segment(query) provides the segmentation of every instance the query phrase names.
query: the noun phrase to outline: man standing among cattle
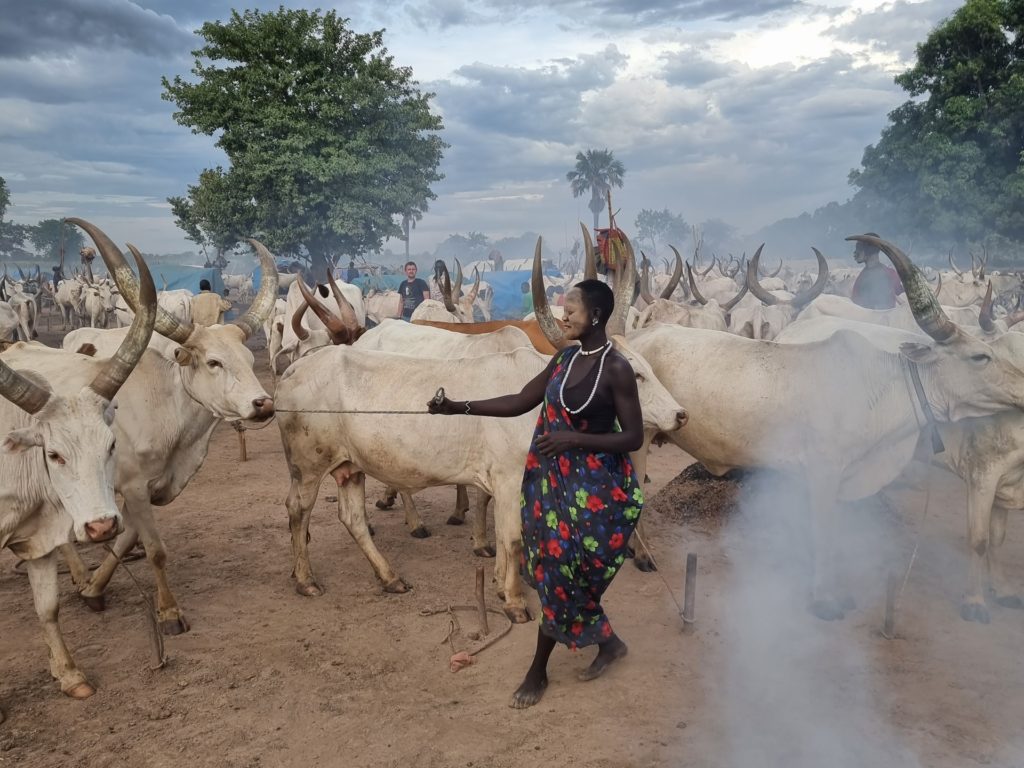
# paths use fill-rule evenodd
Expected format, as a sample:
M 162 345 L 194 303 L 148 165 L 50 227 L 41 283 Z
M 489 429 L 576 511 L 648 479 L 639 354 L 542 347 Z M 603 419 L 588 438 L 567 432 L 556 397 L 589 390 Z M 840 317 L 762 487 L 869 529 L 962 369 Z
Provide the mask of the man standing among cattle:
M 417 271 L 417 265 L 412 261 L 408 261 L 403 268 L 407 279 L 397 289 L 399 296 L 399 310 L 398 314 L 404 321 L 410 321 L 412 314 L 421 302 L 430 298 L 430 290 L 425 281 L 416 277 Z
M 231 302 L 212 292 L 209 280 L 203 278 L 199 283 L 200 293 L 191 298 L 191 319 L 194 324 L 206 327 L 223 323 L 224 315 L 226 311 L 231 309 Z
M 896 305 L 896 297 L 905 291 L 895 270 L 879 262 L 879 249 L 866 243 L 858 241 L 855 246 L 853 256 L 856 262 L 865 265 L 852 287 L 851 300 L 862 307 L 879 310 L 893 309 Z M 871 237 L 879 237 L 874 233 L 866 233 Z

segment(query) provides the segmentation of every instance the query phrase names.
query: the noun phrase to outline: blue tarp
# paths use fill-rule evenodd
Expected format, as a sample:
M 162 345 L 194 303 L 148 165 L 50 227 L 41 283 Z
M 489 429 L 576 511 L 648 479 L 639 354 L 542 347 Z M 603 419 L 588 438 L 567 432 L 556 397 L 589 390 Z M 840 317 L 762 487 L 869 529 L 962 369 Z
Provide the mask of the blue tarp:
M 166 279 L 166 290 L 188 289 L 196 295 L 200 290 L 199 283 L 203 278 L 210 281 L 212 291 L 223 294 L 224 286 L 219 270 L 212 268 L 192 267 L 167 264 L 156 264 L 149 267 L 157 290 L 164 290 L 164 283 Z M 94 262 L 94 273 L 97 277 L 106 274 L 106 270 L 101 266 L 97 269 Z
M 529 284 L 533 271 L 523 271 L 506 272 L 485 272 L 481 278 L 492 287 L 494 294 L 492 305 L 492 319 L 521 319 L 523 315 L 522 310 L 523 294 L 521 287 L 524 282 Z M 544 274 L 551 277 L 560 277 L 561 273 L 556 269 L 547 269 Z M 465 278 L 465 284 L 472 287 L 472 279 Z

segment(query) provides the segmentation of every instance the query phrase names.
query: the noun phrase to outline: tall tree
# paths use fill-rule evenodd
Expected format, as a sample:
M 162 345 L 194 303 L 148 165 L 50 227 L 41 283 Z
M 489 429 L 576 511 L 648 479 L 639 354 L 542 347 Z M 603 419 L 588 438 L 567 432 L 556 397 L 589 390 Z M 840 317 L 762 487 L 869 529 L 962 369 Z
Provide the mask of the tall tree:
M 204 204 L 232 212 L 235 234 L 260 233 L 270 247 L 297 253 L 304 248 L 315 270 L 343 255 L 378 249 L 385 238 L 403 236 L 403 217 L 410 211 L 423 212 L 434 195 L 430 185 L 444 177 L 437 170 L 446 145 L 439 136 L 443 121 L 431 111 L 432 93 L 420 93 L 410 68 L 398 66 L 383 45 L 383 29 L 363 35 L 348 29 L 348 20 L 332 12 L 281 9 L 275 12 L 233 11 L 229 22 L 207 22 L 197 32 L 207 43 L 195 52 L 194 82 L 163 78 L 164 98 L 177 104 L 176 120 L 200 133 L 216 135 L 232 166 L 217 182 L 201 178 L 213 199 L 203 203 L 190 193 L 194 216 L 205 217 Z
M 685 245 L 690 235 L 689 226 L 681 215 L 671 213 L 667 208 L 659 211 L 651 209 L 642 209 L 637 215 L 635 222 L 636 237 L 639 242 L 647 241 L 651 247 L 651 257 L 657 256 L 657 249 L 658 243 L 672 243 L 678 246 Z
M 1024 109 L 1024 7 L 1019 0 L 969 0 L 953 14 L 938 25 L 917 48 L 917 62 L 895 80 L 912 98 L 892 112 L 877 144 L 865 149 L 860 170 L 851 171 L 850 180 L 866 199 L 865 208 L 898 214 L 902 230 L 925 242 L 979 240 L 992 233 L 1019 240 L 1024 238 Z
M 590 192 L 591 198 L 588 206 L 593 215 L 594 229 L 598 228 L 600 214 L 606 204 L 606 194 L 613 187 L 622 187 L 625 168 L 621 161 L 615 159 L 612 152 L 608 149 L 598 150 L 589 149 L 584 152 L 577 152 L 575 168 L 567 173 L 566 178 L 570 183 L 574 198 Z
M 29 230 L 28 237 L 40 258 L 56 261 L 60 259 L 60 252 L 63 244 L 66 265 L 78 263 L 78 253 L 85 243 L 83 235 L 78 228 L 64 223 L 61 219 L 44 219 Z
M 28 235 L 29 228 L 23 225 L 16 224 L 12 221 L 5 221 L 4 217 L 11 201 L 10 194 L 5 179 L 0 176 L 0 256 L 8 259 L 23 256 L 24 252 L 22 246 Z

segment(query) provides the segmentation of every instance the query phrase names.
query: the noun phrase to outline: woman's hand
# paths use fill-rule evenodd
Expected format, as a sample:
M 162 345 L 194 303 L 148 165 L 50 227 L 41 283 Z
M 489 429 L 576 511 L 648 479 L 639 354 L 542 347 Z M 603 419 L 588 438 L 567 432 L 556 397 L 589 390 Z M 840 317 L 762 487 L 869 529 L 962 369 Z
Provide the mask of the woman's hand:
M 461 414 L 465 413 L 465 401 L 454 401 L 445 396 L 439 401 L 435 398 L 427 402 L 427 409 L 430 414 L 451 415 Z
M 550 457 L 563 453 L 576 447 L 576 434 L 570 431 L 558 431 L 545 434 L 537 438 L 536 443 L 537 450 L 543 455 Z

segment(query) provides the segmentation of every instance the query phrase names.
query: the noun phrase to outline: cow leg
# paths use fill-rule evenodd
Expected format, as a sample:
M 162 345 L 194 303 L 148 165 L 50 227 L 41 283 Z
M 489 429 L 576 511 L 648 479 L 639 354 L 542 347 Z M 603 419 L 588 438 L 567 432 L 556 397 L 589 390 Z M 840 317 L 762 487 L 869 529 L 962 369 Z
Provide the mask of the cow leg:
M 991 620 L 984 596 L 985 581 L 988 575 L 990 531 L 996 484 L 968 473 L 967 480 L 967 497 L 969 556 L 968 583 L 967 591 L 961 604 L 961 617 L 967 621 L 975 621 L 986 624 Z
M 72 544 L 65 544 L 58 547 L 60 554 L 68 565 L 73 584 L 79 590 L 83 589 L 89 581 L 90 573 L 88 568 L 82 559 L 76 547 Z
M 138 540 L 138 535 L 131 523 L 126 520 L 125 531 L 117 538 L 112 547 L 114 554 L 108 554 L 93 573 L 87 584 L 79 591 L 79 595 L 90 609 L 102 612 L 105 608 L 105 591 L 120 562 L 120 558 L 134 546 Z
M 629 541 L 629 548 L 634 554 L 634 566 L 643 572 L 651 572 L 656 570 L 653 557 L 646 547 L 647 535 L 642 514 Z M 651 440 L 651 436 L 645 435 L 644 443 L 639 450 L 631 452 L 630 456 L 634 469 L 634 475 L 643 487 L 643 480 L 646 476 L 646 468 Z
M 462 484 L 456 485 L 456 503 L 454 513 L 447 519 L 446 524 L 455 526 L 464 524 L 469 507 L 469 499 L 467 486 Z
M 494 515 L 497 556 L 495 572 L 505 604 L 503 610 L 513 623 L 524 623 L 530 621 L 530 616 L 527 610 L 522 582 L 519 576 L 519 566 L 522 554 L 522 525 L 519 501 L 520 493 L 520 485 L 518 480 L 496 487 L 494 499 L 495 509 Z
M 992 594 L 996 603 L 1004 607 L 1018 609 L 1024 609 L 1024 601 L 1011 586 L 1005 576 L 1002 565 L 1001 547 L 1005 540 L 1007 516 L 1008 512 L 1006 508 L 996 504 L 992 508 L 990 549 L 988 554 L 989 580 Z
M 383 510 L 392 508 L 398 495 L 398 490 L 392 486 L 385 486 L 380 499 L 375 502 L 375 506 L 379 509 Z
M 320 477 L 304 477 L 292 467 L 292 480 L 286 504 L 289 516 L 289 525 L 292 546 L 293 568 L 292 576 L 296 579 L 296 592 L 303 596 L 319 596 L 323 594 L 323 590 L 318 584 L 312 571 L 308 553 L 309 525 L 312 509 L 315 502 L 320 483 Z
M 431 535 L 423 523 L 418 513 L 411 493 L 402 490 L 400 493 L 402 499 L 405 516 L 405 521 L 412 537 L 422 539 L 427 538 Z
M 811 611 L 823 620 L 835 620 L 843 618 L 845 610 L 843 602 L 837 596 L 834 566 L 835 533 L 837 510 L 838 483 L 835 475 L 823 468 L 810 467 L 805 476 L 807 481 L 809 508 L 812 518 L 814 558 Z
M 50 668 L 51 674 L 59 683 L 62 691 L 70 697 L 80 699 L 89 697 L 95 693 L 95 688 L 88 683 L 82 672 L 78 670 L 61 634 L 58 622 L 59 600 L 56 553 L 52 552 L 42 558 L 26 561 L 26 568 L 32 591 L 35 608 L 43 629 L 44 637 L 49 649 Z
M 476 491 L 477 497 L 477 503 L 473 521 L 473 554 L 479 557 L 492 558 L 496 556 L 496 548 L 489 543 L 486 529 L 487 509 L 492 497 L 479 487 Z
M 393 569 L 374 544 L 367 525 L 365 507 L 365 474 L 356 470 L 347 462 L 330 473 L 338 484 L 338 514 L 341 521 L 369 561 L 386 592 L 401 593 L 408 591 L 409 586 Z

